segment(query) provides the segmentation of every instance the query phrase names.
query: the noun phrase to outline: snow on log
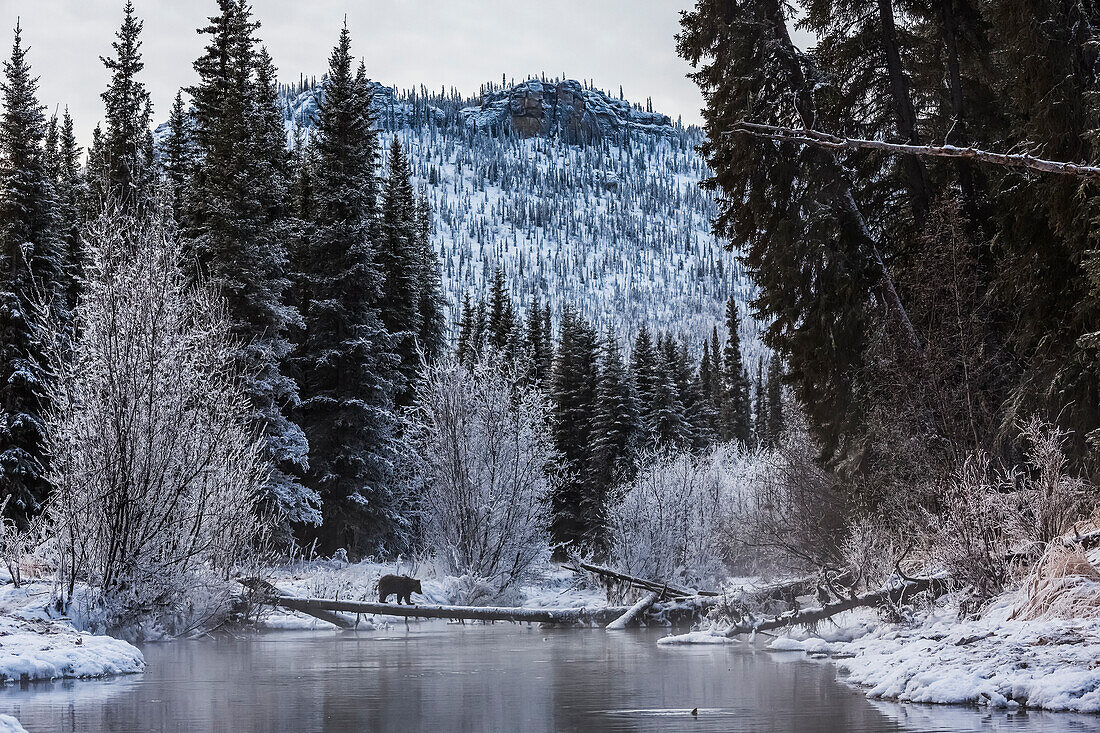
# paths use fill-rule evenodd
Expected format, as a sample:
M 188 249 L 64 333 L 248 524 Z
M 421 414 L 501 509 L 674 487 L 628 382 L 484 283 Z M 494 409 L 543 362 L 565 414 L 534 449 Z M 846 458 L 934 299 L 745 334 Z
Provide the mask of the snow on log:
M 273 604 L 309 613 L 322 612 L 347 612 L 351 613 L 420 618 L 441 618 L 459 620 L 501 621 L 564 624 L 602 624 L 612 621 L 628 611 L 628 607 L 612 607 L 541 608 L 387 604 L 372 602 L 336 600 L 325 599 L 279 596 L 268 599 Z
M 265 602 L 309 615 L 337 626 L 346 629 L 354 628 L 355 622 L 337 613 L 297 603 L 294 599 L 287 596 L 273 585 L 259 578 L 238 579 L 241 584 L 259 594 Z
M 882 606 L 888 603 L 896 605 L 921 592 L 928 592 L 935 596 L 942 595 L 947 589 L 947 580 L 943 578 L 923 578 L 911 579 L 894 576 L 884 589 L 877 591 L 854 596 L 821 606 L 792 611 L 769 619 L 743 621 L 730 627 L 724 634 L 729 637 L 797 625 L 813 624 L 843 612 L 857 608 Z
M 1089 179 L 1100 179 L 1100 167 L 1085 164 L 1041 159 L 1025 153 L 1017 154 L 996 153 L 972 147 L 920 145 L 894 143 L 878 140 L 841 137 L 815 130 L 783 127 L 749 122 L 739 122 L 730 132 L 747 134 L 777 140 L 801 143 L 832 150 L 854 149 L 873 149 L 895 154 L 968 159 L 1013 168 L 1019 168 L 1073 176 Z
M 635 620 L 637 616 L 643 613 L 647 610 L 659 599 L 660 591 L 652 591 L 646 595 L 619 617 L 608 624 L 605 628 L 608 630 L 615 630 L 626 629 L 629 624 Z

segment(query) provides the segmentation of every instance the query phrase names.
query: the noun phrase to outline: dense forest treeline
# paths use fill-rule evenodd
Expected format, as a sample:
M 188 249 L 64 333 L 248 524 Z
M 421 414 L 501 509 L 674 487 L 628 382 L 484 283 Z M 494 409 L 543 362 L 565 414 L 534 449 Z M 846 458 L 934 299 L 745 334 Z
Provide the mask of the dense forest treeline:
M 602 333 L 568 304 L 564 305 L 555 339 L 550 307 L 533 300 L 525 305 L 526 316 L 521 318 L 507 287 L 505 273 L 497 269 L 486 293 L 464 297 L 455 357 L 458 363 L 475 372 L 484 364 L 507 375 L 519 390 L 536 388 L 548 395 L 551 438 L 559 456 L 561 478 L 554 488 L 551 534 L 554 542 L 599 551 L 606 547 L 607 515 L 617 490 L 635 479 L 646 458 L 658 453 L 704 454 L 721 444 L 737 441 L 748 450 L 774 448 L 784 434 L 782 375 L 779 360 L 757 361 L 754 381 L 743 361 L 737 300 L 729 299 L 723 340 L 716 325 L 703 339 L 701 357 L 697 361 L 695 345 L 670 334 L 653 335 L 643 323 L 626 356 L 619 335 L 609 330 Z
M 444 266 L 433 243 L 436 225 L 466 227 L 466 220 L 433 214 L 433 199 L 453 213 L 456 204 L 427 194 L 447 188 L 445 168 L 469 166 L 475 190 L 532 173 L 532 184 L 555 190 L 563 184 L 606 202 L 578 214 L 573 204 L 490 209 L 488 216 L 537 219 L 539 228 L 585 220 L 588 233 L 624 228 L 616 236 L 631 238 L 638 214 L 662 221 L 645 241 L 675 248 L 673 220 L 690 231 L 683 242 L 693 258 L 705 251 L 693 237 L 701 194 L 644 169 L 664 156 L 691 167 L 682 139 L 573 150 L 543 141 L 568 166 L 518 168 L 507 156 L 520 141 L 479 147 L 472 141 L 454 157 L 417 160 L 417 137 L 382 133 L 396 102 L 353 61 L 350 31 L 342 29 L 321 85 L 308 87 L 308 120 L 285 103 L 292 90 L 281 86 L 244 0 L 218 0 L 218 12 L 200 32 L 206 46 L 194 63 L 198 83 L 177 93 L 166 124 L 153 131 L 150 96 L 142 81 L 141 21 L 127 1 L 111 55 L 103 60 L 112 77 L 102 97 L 105 113 L 84 156 L 68 115 L 46 119 L 18 26 L 5 73 L 0 142 L 0 230 L 5 264 L 0 462 L 6 516 L 25 529 L 45 517 L 70 531 L 71 557 L 102 554 L 100 585 L 109 590 L 128 551 L 156 556 L 155 542 L 123 552 L 131 526 L 139 526 L 190 496 L 201 519 L 213 502 L 241 528 L 253 526 L 226 502 L 252 502 L 260 526 L 275 525 L 274 545 L 385 556 L 420 549 L 424 509 L 422 437 L 428 374 L 438 389 L 468 389 L 463 379 L 509 381 L 515 393 L 528 392 L 538 425 L 520 425 L 537 446 L 545 431 L 554 450 L 537 470 L 551 489 L 549 531 L 555 542 L 603 553 L 614 496 L 656 451 L 701 455 L 722 442 L 773 448 L 783 430 L 779 360 L 743 362 L 739 295 L 728 297 L 723 334 L 714 322 L 698 340 L 663 332 L 653 338 L 646 323 L 604 332 L 543 278 L 526 282 L 527 303 L 513 302 L 506 267 L 497 265 L 481 298 L 468 293 L 454 325 L 457 348 L 452 351 Z M 610 188 L 589 167 L 590 159 L 615 156 L 639 181 Z M 423 93 L 399 102 L 413 115 L 463 100 Z M 240 542 L 205 530 L 173 546 Z M 468 374 L 456 383 L 439 375 L 452 359 Z M 656 203 L 689 210 L 666 223 Z M 210 383 L 189 392 L 172 374 Z M 466 175 L 449 184 L 468 201 Z M 717 272 L 725 261 L 712 259 L 695 264 Z M 428 187 L 417 189 L 415 170 L 425 173 Z M 702 303 L 723 291 L 701 288 Z M 449 122 L 419 132 L 439 136 Z M 207 491 L 217 476 L 224 489 Z

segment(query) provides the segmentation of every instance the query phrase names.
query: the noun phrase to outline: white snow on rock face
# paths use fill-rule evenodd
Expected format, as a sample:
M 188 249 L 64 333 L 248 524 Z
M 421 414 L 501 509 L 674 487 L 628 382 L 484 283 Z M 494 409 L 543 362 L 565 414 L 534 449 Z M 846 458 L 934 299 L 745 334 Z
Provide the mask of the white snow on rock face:
M 475 129 L 508 132 L 524 136 L 559 134 L 568 142 L 583 142 L 618 137 L 631 132 L 660 136 L 674 136 L 676 131 L 667 115 L 635 109 L 628 101 L 612 98 L 600 91 L 584 87 L 575 80 L 554 81 L 528 80 L 509 89 L 497 91 L 485 96 L 480 105 L 462 109 L 459 113 L 467 125 Z
M 141 651 L 127 642 L 107 636 L 78 631 L 68 619 L 52 617 L 48 608 L 49 585 L 45 583 L 30 583 L 17 590 L 9 584 L 0 588 L 0 683 L 71 678 L 100 677 L 140 672 L 146 667 Z

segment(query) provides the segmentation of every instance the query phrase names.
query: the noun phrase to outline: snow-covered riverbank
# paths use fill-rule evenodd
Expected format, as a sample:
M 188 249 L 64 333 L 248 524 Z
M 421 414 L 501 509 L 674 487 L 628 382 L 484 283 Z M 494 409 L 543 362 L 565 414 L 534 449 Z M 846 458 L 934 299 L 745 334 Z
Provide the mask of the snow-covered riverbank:
M 955 609 L 949 602 L 911 625 L 882 623 L 870 609 L 848 612 L 810 632 L 796 629 L 767 641 L 765 647 L 772 653 L 802 653 L 818 658 L 835 660 L 843 679 L 863 689 L 872 698 L 910 702 L 976 705 L 1010 709 L 1022 708 L 1100 713 L 1100 619 L 1052 619 L 1023 621 L 1010 619 L 1012 600 L 1006 597 L 977 620 L 959 620 Z M 670 636 L 658 641 L 663 645 L 745 642 L 728 639 L 717 630 Z
M 51 583 L 31 581 L 18 588 L 9 583 L 0 586 L 0 683 L 107 676 L 140 672 L 146 666 L 141 650 L 125 641 L 80 630 L 71 619 L 54 612 L 50 605 Z

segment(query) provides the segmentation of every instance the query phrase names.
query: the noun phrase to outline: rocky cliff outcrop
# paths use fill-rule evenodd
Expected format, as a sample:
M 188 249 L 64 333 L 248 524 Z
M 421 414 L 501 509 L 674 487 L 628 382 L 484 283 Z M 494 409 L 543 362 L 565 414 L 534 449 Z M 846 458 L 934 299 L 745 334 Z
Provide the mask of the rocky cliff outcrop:
M 465 108 L 461 114 L 467 125 L 482 130 L 513 133 L 523 137 L 542 135 L 559 135 L 570 142 L 583 142 L 635 132 L 657 135 L 670 135 L 673 131 L 671 120 L 666 115 L 635 109 L 628 101 L 612 98 L 599 91 L 585 88 L 575 80 L 548 82 L 529 80 L 511 88 L 485 95 L 480 106 Z

